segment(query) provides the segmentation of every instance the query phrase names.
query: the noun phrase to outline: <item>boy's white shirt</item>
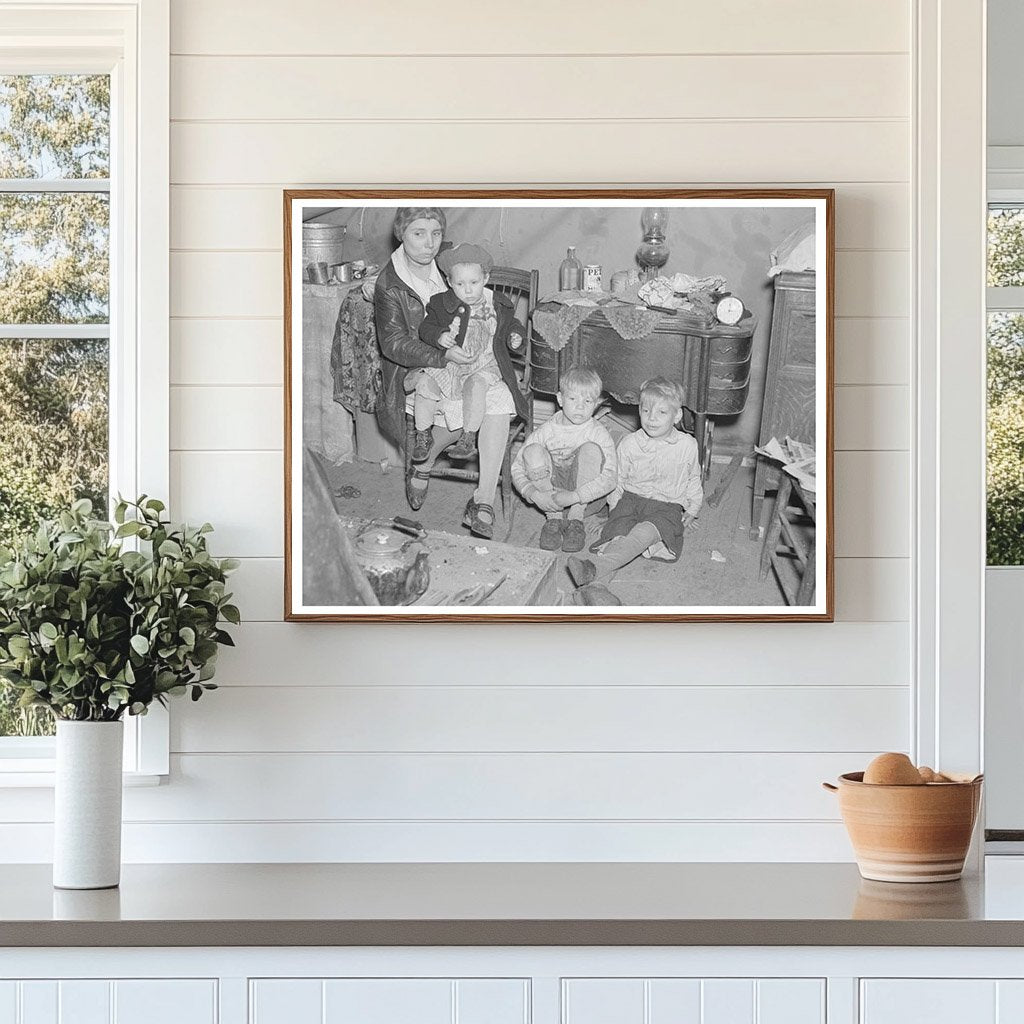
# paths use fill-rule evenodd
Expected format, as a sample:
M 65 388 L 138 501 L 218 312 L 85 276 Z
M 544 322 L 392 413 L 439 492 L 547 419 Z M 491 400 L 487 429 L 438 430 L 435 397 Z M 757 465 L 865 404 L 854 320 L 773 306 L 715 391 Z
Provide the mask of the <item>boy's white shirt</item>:
M 699 510 L 704 500 L 697 443 L 691 436 L 675 429 L 663 438 L 651 438 L 642 428 L 620 439 L 617 451 L 619 475 L 617 486 L 608 499 L 610 507 L 614 509 L 626 490 L 646 498 L 682 505 L 686 512 L 695 515 Z M 660 539 L 641 553 L 644 558 L 673 561 L 675 556 Z
M 642 428 L 620 439 L 617 451 L 618 465 L 618 482 L 615 490 L 609 498 L 609 503 L 613 508 L 626 490 L 644 497 L 680 505 L 693 516 L 698 512 L 703 502 L 703 492 L 697 442 L 689 435 L 674 429 L 663 438 L 651 438 Z
M 529 435 L 518 452 L 512 466 L 513 483 L 522 495 L 530 483 L 524 464 L 523 453 L 527 445 L 538 444 L 547 450 L 555 463 L 563 463 L 569 460 L 582 444 L 592 442 L 600 447 L 604 456 L 604 464 L 601 475 L 594 481 L 589 482 L 597 493 L 583 500 L 589 501 L 609 493 L 614 487 L 617 474 L 617 462 L 615 444 L 606 427 L 593 417 L 579 425 L 570 423 L 559 409 L 553 416 Z M 587 490 L 589 485 L 583 484 L 582 489 Z

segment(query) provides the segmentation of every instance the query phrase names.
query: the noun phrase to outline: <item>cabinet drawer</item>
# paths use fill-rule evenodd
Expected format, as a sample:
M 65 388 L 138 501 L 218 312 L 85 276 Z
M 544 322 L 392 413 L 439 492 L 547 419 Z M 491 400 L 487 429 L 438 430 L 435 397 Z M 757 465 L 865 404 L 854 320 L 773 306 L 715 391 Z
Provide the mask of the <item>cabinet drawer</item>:
M 785 339 L 785 348 L 782 354 L 781 366 L 786 367 L 814 367 L 816 352 L 816 321 L 814 312 L 788 307 L 783 312 L 779 338 Z

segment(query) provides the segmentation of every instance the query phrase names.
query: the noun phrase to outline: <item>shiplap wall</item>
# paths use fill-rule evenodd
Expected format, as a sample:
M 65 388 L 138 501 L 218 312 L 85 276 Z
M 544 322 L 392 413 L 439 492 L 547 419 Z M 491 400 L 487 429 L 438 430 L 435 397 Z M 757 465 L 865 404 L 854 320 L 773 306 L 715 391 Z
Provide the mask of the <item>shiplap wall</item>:
M 216 547 L 244 559 L 236 590 L 246 620 L 217 674 L 223 689 L 173 713 L 171 784 L 126 793 L 126 857 L 145 860 L 522 859 L 850 859 L 833 800 L 817 783 L 910 742 L 910 235 L 911 0 L 652 2 L 634 10 L 610 2 L 430 4 L 345 4 L 332 0 L 172 0 L 171 244 L 173 512 L 217 524 Z M 282 615 L 282 326 L 281 189 L 382 183 L 784 185 L 837 187 L 836 458 L 836 623 L 832 625 L 379 626 L 283 624 Z M 47 799 L 24 791 L 8 804 L 21 821 L 47 821 Z

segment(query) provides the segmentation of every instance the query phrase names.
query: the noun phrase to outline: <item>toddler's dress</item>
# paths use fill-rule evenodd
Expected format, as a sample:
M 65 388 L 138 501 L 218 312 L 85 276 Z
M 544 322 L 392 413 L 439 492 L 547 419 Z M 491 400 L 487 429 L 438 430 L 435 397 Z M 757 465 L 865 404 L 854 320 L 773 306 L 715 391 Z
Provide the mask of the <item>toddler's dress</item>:
M 473 362 L 465 364 L 449 362 L 444 368 L 423 367 L 421 373 L 436 383 L 442 396 L 437 409 L 443 416 L 448 430 L 455 430 L 462 427 L 463 419 L 462 389 L 467 378 L 475 374 L 480 376 L 488 383 L 487 412 L 515 414 L 515 407 L 511 395 L 503 380 L 493 352 L 493 346 L 497 323 L 491 290 L 485 289 L 481 302 L 470 308 L 469 320 L 462 349 L 474 357 Z

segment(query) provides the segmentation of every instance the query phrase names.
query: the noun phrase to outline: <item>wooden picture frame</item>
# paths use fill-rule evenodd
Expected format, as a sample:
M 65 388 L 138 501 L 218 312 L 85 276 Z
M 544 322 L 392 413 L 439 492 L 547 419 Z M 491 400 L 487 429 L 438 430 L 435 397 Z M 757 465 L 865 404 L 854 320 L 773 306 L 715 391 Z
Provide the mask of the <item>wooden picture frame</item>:
M 833 621 L 834 191 L 830 189 L 420 190 L 317 189 L 284 191 L 285 446 L 285 619 L 292 621 L 385 622 Z M 602 409 L 578 422 L 563 414 L 562 378 L 582 367 L 600 375 Z M 472 457 L 459 463 L 438 459 L 429 478 L 423 471 L 437 447 L 460 437 L 462 422 L 478 419 L 485 400 L 479 434 L 464 438 Z M 459 279 L 446 280 L 436 262 L 443 241 L 483 247 L 494 267 L 475 249 L 457 249 Z M 608 575 L 654 518 L 655 539 L 641 557 Z M 528 454 L 541 453 L 539 469 L 522 454 L 526 430 L 546 423 Z M 678 428 L 661 434 L 653 418 L 680 405 Z M 590 501 L 590 492 L 608 486 L 610 462 L 622 467 L 615 490 Z M 572 241 L 593 270 L 560 261 Z M 644 421 L 637 410 L 641 385 L 654 376 L 672 384 L 644 391 Z M 483 502 L 500 451 L 498 501 Z M 571 375 L 565 389 L 591 393 L 590 375 Z M 580 529 L 566 524 L 582 510 L 586 545 L 576 552 Z M 678 526 L 699 502 L 698 515 L 686 525 L 677 562 Z M 585 465 L 574 439 L 594 437 Z M 540 529 L 552 538 L 566 551 L 538 547 Z M 559 513 L 539 506 L 587 497 Z M 510 417 L 512 442 L 496 441 Z M 410 463 L 406 452 L 429 456 L 427 463 Z M 614 535 L 621 538 L 594 553 L 589 549 Z M 421 326 L 428 299 L 434 320 Z

